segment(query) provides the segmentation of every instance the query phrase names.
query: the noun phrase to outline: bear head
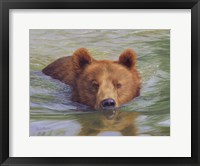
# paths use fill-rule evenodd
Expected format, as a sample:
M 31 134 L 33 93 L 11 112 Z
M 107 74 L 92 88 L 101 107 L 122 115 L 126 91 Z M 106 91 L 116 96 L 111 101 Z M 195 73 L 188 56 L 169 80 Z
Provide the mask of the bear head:
M 126 49 L 119 57 L 118 61 L 104 60 L 95 60 L 88 51 L 88 50 L 84 48 L 80 48 L 73 53 L 72 58 L 73 68 L 75 75 L 74 79 L 73 94 L 72 98 L 73 100 L 90 106 L 96 109 L 104 109 L 117 108 L 123 104 L 128 102 L 134 98 L 139 95 L 140 87 L 140 77 L 139 73 L 136 68 L 136 54 L 134 50 L 130 49 Z

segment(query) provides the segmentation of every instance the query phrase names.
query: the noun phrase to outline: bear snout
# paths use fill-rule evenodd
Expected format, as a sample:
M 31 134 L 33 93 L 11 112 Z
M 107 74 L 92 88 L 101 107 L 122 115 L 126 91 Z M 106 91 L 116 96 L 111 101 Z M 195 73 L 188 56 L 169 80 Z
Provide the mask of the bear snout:
M 111 98 L 106 98 L 108 99 L 103 99 L 105 100 L 101 101 L 101 104 L 102 108 L 106 109 L 107 108 L 114 108 L 116 104 L 115 100 Z

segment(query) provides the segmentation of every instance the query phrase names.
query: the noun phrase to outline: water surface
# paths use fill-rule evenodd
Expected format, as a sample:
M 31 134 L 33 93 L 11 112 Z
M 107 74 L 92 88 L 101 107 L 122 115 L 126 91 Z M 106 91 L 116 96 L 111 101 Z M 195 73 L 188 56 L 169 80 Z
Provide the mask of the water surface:
M 30 136 L 65 136 L 88 135 L 111 136 L 131 135 L 140 136 L 170 136 L 170 30 L 37 30 L 32 29 L 30 32 L 30 120 Z M 84 105 L 74 102 L 70 99 L 72 90 L 71 87 L 43 74 L 41 71 L 44 67 L 58 58 L 64 56 L 70 56 L 74 51 L 81 47 L 87 47 L 95 59 L 104 59 L 117 60 L 121 52 L 127 48 L 133 48 L 137 53 L 137 66 L 142 78 L 142 84 L 141 95 L 125 105 L 120 109 L 115 111 L 99 112 L 91 109 Z

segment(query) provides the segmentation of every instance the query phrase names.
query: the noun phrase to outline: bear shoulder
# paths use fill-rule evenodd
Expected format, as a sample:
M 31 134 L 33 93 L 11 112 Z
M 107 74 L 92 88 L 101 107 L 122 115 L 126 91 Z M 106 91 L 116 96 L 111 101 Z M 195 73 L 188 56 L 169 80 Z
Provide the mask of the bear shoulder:
M 72 60 L 72 56 L 65 56 L 67 57 L 62 57 L 56 60 L 44 68 L 42 71 L 45 74 L 52 77 L 52 78 L 60 80 L 62 82 L 70 85 L 73 86 L 74 77 L 75 77 L 73 65 Z

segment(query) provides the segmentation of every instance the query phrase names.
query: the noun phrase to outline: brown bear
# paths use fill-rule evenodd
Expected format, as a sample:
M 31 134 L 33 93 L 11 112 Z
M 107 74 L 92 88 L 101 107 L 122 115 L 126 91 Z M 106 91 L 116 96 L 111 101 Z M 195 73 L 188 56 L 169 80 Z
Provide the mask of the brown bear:
M 95 60 L 91 55 L 86 48 L 80 48 L 74 52 L 72 56 L 63 57 L 58 59 L 43 69 L 42 72 L 69 85 L 73 88 L 72 96 L 72 100 L 89 106 L 96 109 L 105 109 L 116 108 L 123 104 L 128 102 L 139 95 L 141 83 L 141 79 L 138 71 L 136 67 L 136 55 L 135 51 L 131 49 L 127 49 L 123 52 L 121 54 L 118 61 L 104 60 Z

